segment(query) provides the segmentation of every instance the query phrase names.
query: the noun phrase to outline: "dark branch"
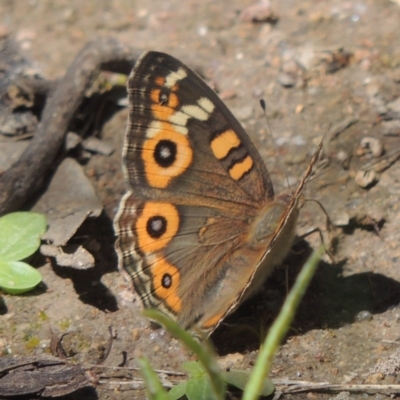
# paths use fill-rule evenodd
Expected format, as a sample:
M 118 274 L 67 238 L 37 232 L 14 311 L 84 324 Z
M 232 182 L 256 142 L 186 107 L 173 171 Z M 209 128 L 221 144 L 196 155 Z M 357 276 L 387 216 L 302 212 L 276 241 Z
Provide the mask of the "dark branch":
M 65 75 L 58 83 L 47 102 L 42 115 L 42 119 L 34 136 L 28 148 L 17 162 L 0 177 L 0 215 L 18 209 L 25 203 L 32 200 L 33 195 L 45 184 L 46 177 L 58 154 L 69 126 L 84 97 L 85 91 L 95 78 L 100 70 L 107 70 L 120 73 L 129 74 L 139 54 L 130 47 L 114 39 L 102 38 L 90 42 L 82 49 L 68 69 Z

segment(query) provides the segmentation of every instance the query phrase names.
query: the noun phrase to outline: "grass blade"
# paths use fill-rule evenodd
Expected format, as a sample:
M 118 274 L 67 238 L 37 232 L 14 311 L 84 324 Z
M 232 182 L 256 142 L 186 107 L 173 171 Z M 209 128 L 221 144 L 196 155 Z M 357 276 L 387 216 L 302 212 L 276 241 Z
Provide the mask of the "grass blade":
M 275 354 L 279 346 L 287 332 L 299 304 L 313 275 L 321 257 L 325 250 L 324 246 L 322 246 L 313 253 L 304 266 L 299 274 L 293 287 L 283 305 L 282 309 L 277 318 L 271 327 L 263 345 L 262 345 L 249 381 L 245 389 L 242 400 L 254 400 L 258 399 L 264 383 L 265 377 L 269 374 Z

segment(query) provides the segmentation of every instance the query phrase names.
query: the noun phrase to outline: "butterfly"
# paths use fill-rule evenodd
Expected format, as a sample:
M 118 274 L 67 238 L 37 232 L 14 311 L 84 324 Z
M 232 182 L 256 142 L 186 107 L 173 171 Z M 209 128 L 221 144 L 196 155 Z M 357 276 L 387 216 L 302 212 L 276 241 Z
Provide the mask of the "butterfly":
M 145 307 L 157 309 L 174 319 L 186 329 L 208 335 L 243 301 L 258 290 L 275 266 L 279 264 L 288 252 L 294 239 L 302 192 L 322 149 L 322 141 L 316 150 L 300 183 L 292 194 L 275 195 L 270 176 L 258 151 L 245 131 L 215 92 L 192 70 L 174 57 L 163 53 L 151 51 L 141 56 L 128 78 L 129 114 L 123 153 L 123 168 L 128 189 L 121 201 L 114 223 L 119 268 L 128 278 Z

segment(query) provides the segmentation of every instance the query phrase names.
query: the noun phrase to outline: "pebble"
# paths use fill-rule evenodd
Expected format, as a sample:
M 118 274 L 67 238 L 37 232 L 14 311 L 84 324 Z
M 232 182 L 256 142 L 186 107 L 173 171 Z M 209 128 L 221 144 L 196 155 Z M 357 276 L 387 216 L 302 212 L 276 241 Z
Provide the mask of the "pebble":
M 392 111 L 398 113 L 400 113 L 400 97 L 395 100 L 387 104 L 387 108 Z
M 219 92 L 219 96 L 220 98 L 225 101 L 231 99 L 235 98 L 237 96 L 237 92 L 234 90 L 228 90 L 230 89 Z
M 343 211 L 344 212 L 341 212 L 337 215 L 335 217 L 332 222 L 333 222 L 334 225 L 340 227 L 348 226 L 350 222 L 350 216 L 347 212 Z
M 371 153 L 374 157 L 378 158 L 379 157 L 384 153 L 384 149 L 382 141 L 380 139 L 372 137 L 364 137 L 361 141 L 360 145 L 361 145 L 362 150 L 363 148 L 367 153 Z
M 252 105 L 249 105 L 245 106 L 236 108 L 233 110 L 232 111 L 238 120 L 243 121 L 247 120 L 253 116 L 253 107 Z
M 84 149 L 89 151 L 95 153 L 101 154 L 107 156 L 111 155 L 113 153 L 114 149 L 111 143 L 94 137 L 88 137 L 90 138 L 85 139 L 82 144 Z
M 381 125 L 382 127 L 382 134 L 385 136 L 399 136 L 400 134 L 400 120 L 392 120 L 390 121 L 383 121 Z
M 339 150 L 336 155 L 337 160 L 342 164 L 346 164 L 350 158 L 348 152 L 347 152 L 344 150 Z
M 82 139 L 81 136 L 71 131 L 67 133 L 64 144 L 65 150 L 68 151 L 75 149 L 78 145 L 82 143 Z
M 304 109 L 304 105 L 302 104 L 298 104 L 295 109 L 295 113 L 298 114 L 302 113 L 302 112 Z
M 270 1 L 265 0 L 249 6 L 242 11 L 240 15 L 240 19 L 244 22 L 264 22 L 275 23 L 278 19 L 277 15 L 271 10 Z
M 367 170 L 369 171 L 362 170 L 358 170 L 355 176 L 355 180 L 356 184 L 362 188 L 368 188 L 372 186 L 379 181 L 379 176 L 377 172 L 373 170 Z
M 40 248 L 41 254 L 50 257 L 54 257 L 58 266 L 65 267 L 69 267 L 80 270 L 85 270 L 94 267 L 95 263 L 94 257 L 85 249 L 81 245 L 77 248 L 74 246 L 67 246 L 68 251 L 62 251 L 59 246 L 47 245 L 43 244 Z M 65 246 L 62 250 L 66 250 Z
M 365 310 L 364 311 L 360 311 L 356 316 L 356 318 L 355 318 L 357 322 L 367 321 L 371 321 L 373 318 L 372 314 L 369 311 Z
M 8 27 L 4 25 L 0 25 L 0 38 L 4 38 L 7 37 L 10 33 L 10 31 Z
M 400 119 L 400 97 L 395 100 L 391 102 L 386 104 L 387 113 L 388 118 L 393 119 Z
M 277 80 L 280 85 L 284 87 L 289 88 L 295 86 L 296 82 L 296 79 L 292 76 L 287 73 L 283 72 L 280 72 L 278 75 Z

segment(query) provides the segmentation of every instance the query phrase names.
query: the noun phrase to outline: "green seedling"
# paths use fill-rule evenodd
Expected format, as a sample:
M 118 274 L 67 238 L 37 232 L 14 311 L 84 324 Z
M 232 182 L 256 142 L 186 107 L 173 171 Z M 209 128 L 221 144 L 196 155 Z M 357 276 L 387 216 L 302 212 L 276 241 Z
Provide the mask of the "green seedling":
M 40 245 L 40 238 L 45 233 L 47 224 L 45 216 L 41 214 L 30 212 L 14 212 L 6 215 L 0 218 L 0 288 L 10 294 L 20 294 L 32 290 L 42 279 L 41 274 L 33 267 L 23 261 L 36 252 Z
M 209 342 L 205 341 L 200 343 L 187 332 L 180 328 L 177 323 L 158 311 L 148 310 L 144 311 L 145 316 L 160 324 L 171 334 L 179 340 L 197 357 L 198 361 L 184 363 L 183 367 L 188 373 L 188 379 L 175 386 L 168 393 L 162 386 L 157 376 L 146 359 L 141 359 L 140 364 L 146 387 L 148 398 L 152 400 L 175 400 L 187 398 L 189 400 L 224 400 L 227 384 L 243 390 L 243 400 L 255 400 L 263 396 L 270 396 L 274 391 L 273 382 L 267 378 L 272 366 L 272 362 L 277 351 L 288 330 L 297 308 L 314 273 L 320 259 L 324 251 L 322 246 L 311 256 L 303 268 L 285 302 L 279 315 L 272 326 L 260 350 L 253 371 L 238 370 L 222 371 L 218 366 L 215 354 Z

